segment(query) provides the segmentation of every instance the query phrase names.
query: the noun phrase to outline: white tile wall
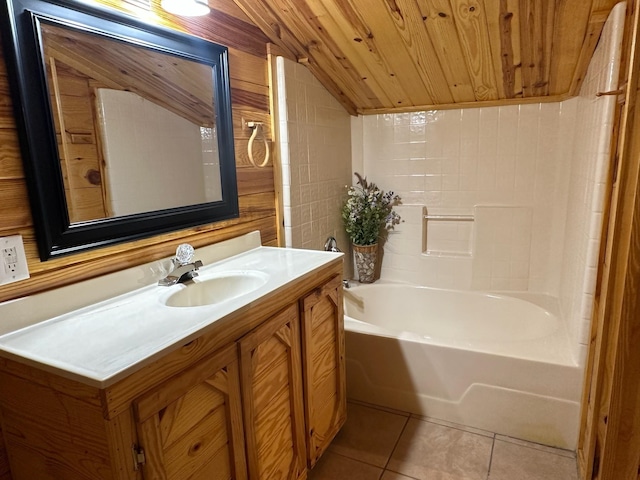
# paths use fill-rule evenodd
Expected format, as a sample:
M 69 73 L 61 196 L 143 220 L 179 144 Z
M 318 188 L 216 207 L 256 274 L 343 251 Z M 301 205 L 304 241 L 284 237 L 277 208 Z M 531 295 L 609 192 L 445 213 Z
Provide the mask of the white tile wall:
M 279 154 L 282 164 L 284 217 L 285 225 L 285 243 L 287 247 L 322 249 L 327 236 L 333 236 L 337 239 L 339 248 L 349 252 L 349 243 L 343 227 L 340 211 L 346 185 L 351 185 L 351 129 L 350 116 L 338 102 L 334 99 L 305 67 L 292 61 L 279 57 L 277 61 L 278 105 L 278 116 L 280 140 Z

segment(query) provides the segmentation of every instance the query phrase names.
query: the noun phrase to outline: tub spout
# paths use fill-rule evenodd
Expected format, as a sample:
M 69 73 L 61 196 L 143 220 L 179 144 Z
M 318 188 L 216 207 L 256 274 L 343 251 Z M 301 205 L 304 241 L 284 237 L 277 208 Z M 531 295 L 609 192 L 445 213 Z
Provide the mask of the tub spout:
M 345 279 L 343 280 L 342 281 L 343 287 L 347 289 L 351 287 L 350 286 L 349 280 Z
M 336 239 L 332 236 L 328 237 L 324 245 L 324 249 L 325 251 L 336 252 L 341 252 L 341 250 L 337 247 L 337 243 Z

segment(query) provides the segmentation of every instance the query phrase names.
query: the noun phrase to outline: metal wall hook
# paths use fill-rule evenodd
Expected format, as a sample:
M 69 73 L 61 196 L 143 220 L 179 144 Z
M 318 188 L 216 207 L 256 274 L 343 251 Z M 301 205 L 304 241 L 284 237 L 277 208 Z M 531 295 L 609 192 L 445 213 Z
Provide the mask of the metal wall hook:
M 253 131 L 248 142 L 248 156 L 249 160 L 254 167 L 261 168 L 265 167 L 268 163 L 270 158 L 270 147 L 262 128 L 263 123 L 259 122 L 247 122 L 247 127 L 253 130 Z M 265 157 L 262 163 L 258 164 L 255 161 L 253 157 L 253 143 L 255 139 L 259 133 L 262 133 L 262 139 L 266 150 Z

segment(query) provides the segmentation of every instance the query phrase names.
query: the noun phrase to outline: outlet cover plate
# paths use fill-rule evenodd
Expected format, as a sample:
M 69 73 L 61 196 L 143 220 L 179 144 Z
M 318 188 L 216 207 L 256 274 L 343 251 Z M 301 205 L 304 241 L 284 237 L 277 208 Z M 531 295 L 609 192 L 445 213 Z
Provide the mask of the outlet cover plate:
M 24 247 L 23 240 L 21 235 L 15 235 L 6 237 L 0 237 L 0 285 L 11 283 L 30 278 Z

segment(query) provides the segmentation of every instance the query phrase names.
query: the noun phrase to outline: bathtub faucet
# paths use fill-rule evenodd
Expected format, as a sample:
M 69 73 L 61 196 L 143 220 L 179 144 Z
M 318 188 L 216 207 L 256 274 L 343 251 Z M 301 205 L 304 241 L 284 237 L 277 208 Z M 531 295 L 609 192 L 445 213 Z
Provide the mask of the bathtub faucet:
M 176 256 L 172 258 L 173 270 L 164 278 L 158 281 L 158 285 L 163 286 L 169 286 L 190 280 L 194 277 L 198 276 L 198 269 L 204 265 L 201 260 L 192 261 L 194 253 L 194 248 L 188 244 L 180 244 L 176 251 Z
M 350 287 L 350 285 L 349 280 L 345 279 L 343 280 L 342 281 L 343 287 L 347 289 L 351 288 Z
M 332 236 L 328 237 L 324 245 L 324 249 L 325 251 L 336 252 L 341 252 L 341 250 L 337 247 L 337 243 L 336 239 Z

